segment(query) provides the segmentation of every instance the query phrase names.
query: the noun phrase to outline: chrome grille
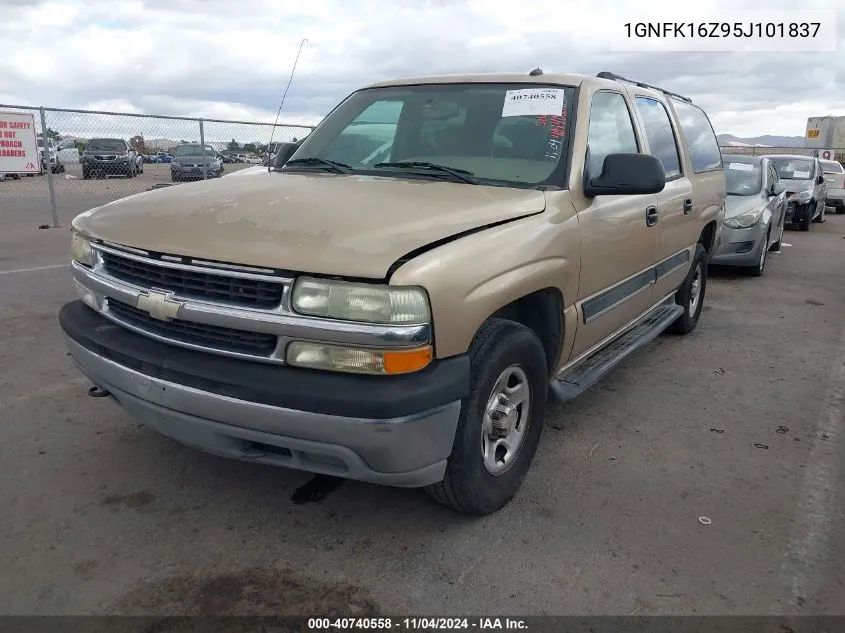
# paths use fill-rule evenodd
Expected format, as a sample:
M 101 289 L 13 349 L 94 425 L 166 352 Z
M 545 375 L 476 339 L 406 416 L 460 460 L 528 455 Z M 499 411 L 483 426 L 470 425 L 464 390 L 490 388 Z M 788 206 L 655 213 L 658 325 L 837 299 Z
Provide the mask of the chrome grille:
M 235 276 L 229 276 L 224 272 L 208 272 L 162 265 L 148 259 L 141 260 L 122 256 L 112 252 L 100 251 L 100 257 L 105 271 L 114 278 L 145 288 L 154 288 L 172 291 L 183 297 L 232 304 L 245 307 L 264 309 L 274 308 L 280 304 L 284 289 L 283 280 L 276 281 Z
M 107 301 L 109 311 L 113 317 L 128 325 L 169 340 L 223 352 L 268 357 L 274 352 L 277 342 L 277 336 L 273 334 L 250 332 L 235 329 L 180 320 L 166 322 L 152 318 L 147 312 L 109 297 Z

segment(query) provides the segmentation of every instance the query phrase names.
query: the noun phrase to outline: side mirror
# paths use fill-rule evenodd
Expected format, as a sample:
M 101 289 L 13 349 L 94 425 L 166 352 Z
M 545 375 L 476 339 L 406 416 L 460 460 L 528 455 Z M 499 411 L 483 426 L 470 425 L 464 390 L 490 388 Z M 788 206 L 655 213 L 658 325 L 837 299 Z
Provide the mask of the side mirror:
M 597 195 L 630 195 L 659 193 L 665 188 L 665 172 L 662 162 L 655 156 L 647 154 L 629 153 L 608 154 L 604 160 L 601 175 L 587 179 L 584 185 L 584 196 L 593 197 Z
M 823 184 L 825 181 L 823 175 L 819 175 L 816 180 L 816 184 Z
M 777 182 L 772 185 L 771 190 L 771 196 L 777 196 L 785 191 L 785 187 L 782 182 Z
M 300 147 L 301 142 L 289 142 L 285 143 L 281 143 L 279 147 L 273 162 L 273 168 L 281 168 Z

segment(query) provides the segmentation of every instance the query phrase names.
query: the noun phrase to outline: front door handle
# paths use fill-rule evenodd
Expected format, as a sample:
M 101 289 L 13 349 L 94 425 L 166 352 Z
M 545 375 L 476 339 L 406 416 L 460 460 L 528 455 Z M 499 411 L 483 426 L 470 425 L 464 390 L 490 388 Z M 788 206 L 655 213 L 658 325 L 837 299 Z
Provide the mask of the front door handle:
M 658 219 L 658 212 L 656 206 L 651 206 L 646 209 L 646 223 L 649 227 L 653 226 L 657 223 Z
M 683 211 L 685 215 L 687 215 L 692 212 L 693 208 L 693 204 L 691 199 L 689 198 L 688 198 L 684 200 Z

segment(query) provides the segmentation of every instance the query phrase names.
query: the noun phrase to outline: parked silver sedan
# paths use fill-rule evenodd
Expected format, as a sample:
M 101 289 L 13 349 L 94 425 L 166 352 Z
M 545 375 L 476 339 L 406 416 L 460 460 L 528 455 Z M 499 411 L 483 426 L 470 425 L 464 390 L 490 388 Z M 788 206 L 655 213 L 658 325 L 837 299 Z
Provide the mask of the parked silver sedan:
M 742 155 L 725 155 L 726 197 L 721 244 L 711 260 L 711 264 L 742 267 L 749 274 L 759 276 L 763 274 L 768 251 L 780 251 L 784 227 L 787 205 L 785 187 L 771 161 L 767 157 Z

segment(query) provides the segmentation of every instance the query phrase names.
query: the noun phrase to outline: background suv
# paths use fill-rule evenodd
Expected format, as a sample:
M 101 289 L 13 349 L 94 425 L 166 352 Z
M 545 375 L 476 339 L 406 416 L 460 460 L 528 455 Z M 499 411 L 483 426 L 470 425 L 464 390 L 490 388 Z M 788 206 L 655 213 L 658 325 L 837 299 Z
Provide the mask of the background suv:
M 173 181 L 192 179 L 203 179 L 206 175 L 210 178 L 215 178 L 221 176 L 223 171 L 223 166 L 221 158 L 215 149 L 208 145 L 202 146 L 198 144 L 186 144 L 176 147 L 171 164 L 171 176 Z
M 124 175 L 130 179 L 138 173 L 138 167 L 136 153 L 126 140 L 114 138 L 93 138 L 89 142 L 80 159 L 84 179 L 89 179 L 94 175 Z

